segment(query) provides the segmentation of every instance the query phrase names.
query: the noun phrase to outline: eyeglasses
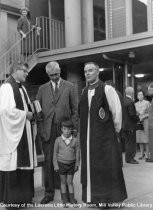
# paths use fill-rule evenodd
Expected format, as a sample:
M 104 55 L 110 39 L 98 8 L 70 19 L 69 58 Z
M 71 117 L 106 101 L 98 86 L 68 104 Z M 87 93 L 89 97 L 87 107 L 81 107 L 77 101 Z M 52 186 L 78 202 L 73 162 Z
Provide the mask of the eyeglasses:
M 53 77 L 56 76 L 54 77 L 61 75 L 58 73 L 54 74 L 48 74 L 49 77 Z
M 24 73 L 28 74 L 28 71 L 24 69 L 19 69 L 17 70 L 22 70 Z

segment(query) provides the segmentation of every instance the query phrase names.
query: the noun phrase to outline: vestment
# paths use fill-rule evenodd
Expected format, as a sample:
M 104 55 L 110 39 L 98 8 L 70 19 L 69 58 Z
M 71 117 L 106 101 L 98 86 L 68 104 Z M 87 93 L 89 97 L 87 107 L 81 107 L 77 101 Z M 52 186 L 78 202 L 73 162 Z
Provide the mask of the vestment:
M 121 107 L 119 99 L 115 91 L 111 86 L 105 85 L 100 81 L 98 81 L 97 86 L 90 92 L 87 86 L 84 90 L 81 97 L 79 106 L 80 120 L 80 136 L 81 160 L 81 172 L 82 194 L 82 198 L 83 202 L 99 203 L 101 202 L 105 203 L 118 202 L 123 201 L 127 196 L 123 175 L 122 168 L 122 163 L 120 155 L 119 146 L 117 139 L 116 132 L 117 130 L 119 132 L 121 128 Z M 110 104 L 108 104 L 108 97 L 111 102 L 111 110 L 110 108 Z
M 26 120 L 26 112 L 28 109 L 28 103 L 30 103 L 28 96 L 24 87 L 20 88 L 17 83 L 12 76 L 8 79 L 7 83 L 2 85 L 0 89 L 0 201 L 4 201 L 6 203 L 24 203 L 31 202 L 34 194 L 33 170 L 36 165 L 36 156 L 34 142 L 32 136 L 31 124 L 29 120 Z
M 54 181 L 54 174 L 53 159 L 53 155 L 54 143 L 56 138 L 61 135 L 60 122 L 66 119 L 72 119 L 75 129 L 77 126 L 77 106 L 75 94 L 73 84 L 69 82 L 62 79 L 60 79 L 59 89 L 58 94 L 55 98 L 54 93 L 54 92 L 51 81 L 43 85 L 39 88 L 38 93 L 36 98 L 38 99 L 42 108 L 43 118 L 39 125 L 39 129 L 38 129 L 40 137 L 43 143 L 43 149 L 45 157 L 45 195 L 52 196 L 53 198 L 54 194 L 54 188 L 55 190 Z
M 139 120 L 139 117 L 137 116 L 135 107 L 134 102 L 130 97 L 126 96 L 124 99 L 124 117 L 123 132 L 125 140 L 125 158 L 126 162 L 130 162 L 135 156 L 136 152 L 136 125 Z
M 54 168 L 55 170 L 59 169 L 58 162 L 65 163 L 63 164 L 68 164 L 75 163 L 75 166 L 79 166 L 79 148 L 79 143 L 77 139 L 72 137 L 71 141 L 67 146 L 62 137 L 63 136 L 61 136 L 56 139 L 54 147 L 54 153 L 53 158 Z
M 140 102 L 139 100 L 136 104 L 135 102 L 135 105 L 137 113 L 141 114 L 139 115 L 143 118 L 142 122 L 143 120 L 143 125 L 144 129 L 142 130 L 137 130 L 136 133 L 136 142 L 139 143 L 147 143 L 149 142 L 148 131 L 148 113 L 150 105 L 149 101 L 144 100 Z

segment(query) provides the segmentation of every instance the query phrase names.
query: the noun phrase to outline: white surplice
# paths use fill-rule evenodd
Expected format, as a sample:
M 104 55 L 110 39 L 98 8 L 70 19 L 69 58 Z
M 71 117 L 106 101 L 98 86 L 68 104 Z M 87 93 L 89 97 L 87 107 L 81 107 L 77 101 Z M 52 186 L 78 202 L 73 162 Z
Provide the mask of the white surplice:
M 10 84 L 8 83 L 4 83 L 0 88 L 0 170 L 3 171 L 12 171 L 17 169 L 17 147 L 19 143 L 22 136 L 25 124 L 26 124 L 26 128 L 28 141 L 30 160 L 30 167 L 23 168 L 26 169 L 32 169 L 34 166 L 36 162 L 36 154 L 34 151 L 34 159 L 33 157 L 32 144 L 32 140 L 31 127 L 30 123 L 26 118 L 26 113 L 28 109 L 25 101 L 24 96 L 22 89 L 20 89 L 20 91 L 24 106 L 24 110 L 20 110 L 16 108 L 16 103 L 15 103 L 13 90 Z

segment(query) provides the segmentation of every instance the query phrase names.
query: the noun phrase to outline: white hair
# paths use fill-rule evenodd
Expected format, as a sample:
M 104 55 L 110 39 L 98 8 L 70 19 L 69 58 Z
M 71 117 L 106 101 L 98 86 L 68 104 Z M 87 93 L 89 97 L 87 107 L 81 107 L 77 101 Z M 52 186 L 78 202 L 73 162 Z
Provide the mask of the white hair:
M 126 95 L 132 96 L 134 92 L 134 91 L 133 87 L 127 87 L 125 90 Z
M 60 72 L 60 69 L 59 64 L 55 61 L 51 61 L 53 62 L 49 62 L 46 66 L 46 73 L 48 74 L 54 72 L 55 70 L 59 70 Z

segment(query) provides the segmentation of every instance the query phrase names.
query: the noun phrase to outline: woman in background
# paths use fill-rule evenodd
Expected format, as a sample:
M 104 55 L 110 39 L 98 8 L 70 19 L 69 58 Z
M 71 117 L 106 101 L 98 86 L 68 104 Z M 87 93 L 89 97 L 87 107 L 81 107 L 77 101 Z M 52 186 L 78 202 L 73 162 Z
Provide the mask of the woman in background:
M 137 97 L 139 101 L 135 103 L 136 110 L 139 116 L 140 122 L 143 124 L 143 128 L 140 128 L 143 130 L 139 130 L 139 127 L 138 130 L 136 132 L 136 140 L 138 144 L 139 142 L 140 147 L 141 157 L 139 157 L 139 161 L 140 160 L 145 158 L 146 162 L 147 161 L 149 157 L 149 146 L 148 129 L 148 113 L 150 105 L 150 102 L 146 100 L 144 100 L 144 95 L 143 91 L 138 91 L 137 96 Z M 143 152 L 146 150 L 146 153 Z
M 27 56 L 32 53 L 32 36 L 36 34 L 37 35 L 39 36 L 40 34 L 40 30 L 41 28 L 36 25 L 31 25 L 30 17 L 30 13 L 27 7 L 25 7 L 20 10 L 21 16 L 18 20 L 17 29 L 20 34 L 22 39 L 21 48 L 21 54 Z M 36 28 L 36 33 L 34 32 L 27 33 L 33 28 Z
M 28 35 L 25 35 L 30 31 L 31 27 L 30 18 L 29 19 L 30 14 L 28 8 L 25 7 L 20 10 L 21 16 L 18 20 L 17 29 L 20 34 L 22 39 L 21 46 L 21 54 L 25 56 L 28 56 L 26 55 L 30 54 L 30 50 L 31 46 L 30 48 L 31 43 L 30 42 L 30 37 L 28 33 Z M 29 36 L 27 37 L 25 36 Z
M 27 33 L 29 32 L 31 27 L 30 20 L 27 15 L 28 15 L 29 11 L 28 8 L 24 7 L 26 8 L 23 8 L 20 10 L 21 16 L 18 20 L 18 22 L 17 29 L 20 34 L 21 34 L 22 38 L 26 38 L 26 33 Z

